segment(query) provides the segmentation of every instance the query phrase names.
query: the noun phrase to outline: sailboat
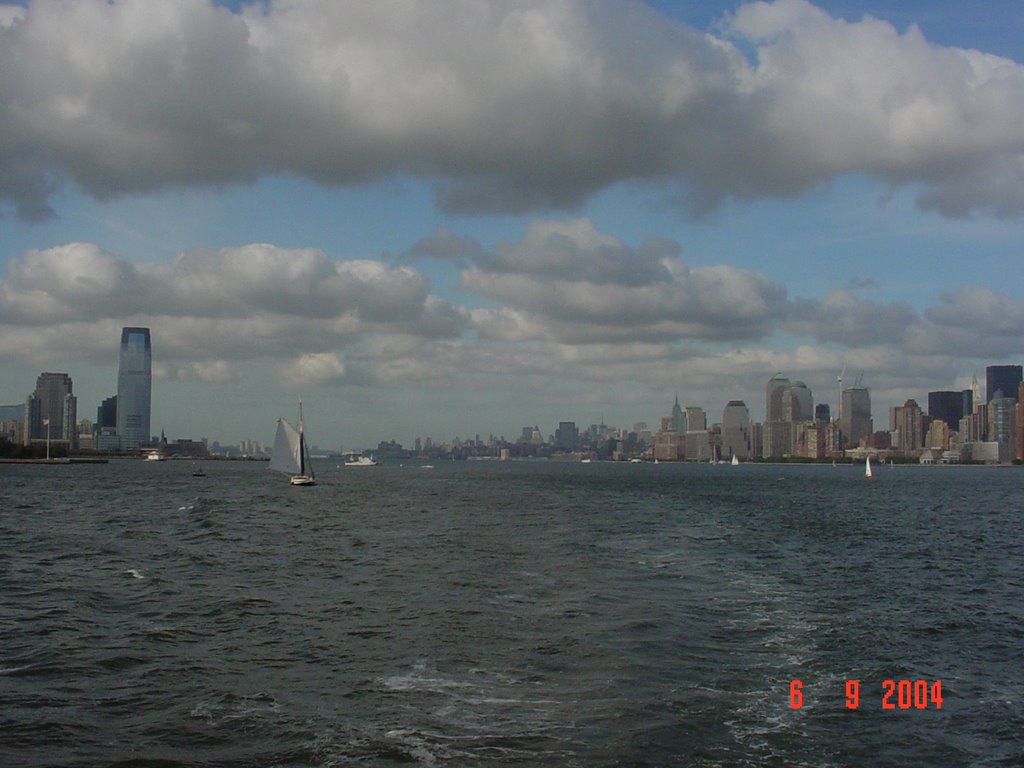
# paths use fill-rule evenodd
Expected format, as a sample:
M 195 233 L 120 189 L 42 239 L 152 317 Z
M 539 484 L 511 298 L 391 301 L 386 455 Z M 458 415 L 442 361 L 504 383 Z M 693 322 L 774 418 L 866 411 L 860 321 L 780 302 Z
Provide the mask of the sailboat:
M 737 455 L 733 454 L 731 461 L 731 465 L 733 466 L 737 466 L 741 463 L 740 462 Z
M 870 460 L 870 456 L 867 456 L 865 463 L 865 477 L 869 479 L 873 477 L 872 470 Z
M 295 427 L 282 417 L 278 419 L 276 436 L 269 469 L 290 475 L 290 484 L 298 486 L 306 486 L 315 485 L 315 478 L 310 460 L 308 447 L 304 435 L 301 400 L 300 400 L 298 427 Z

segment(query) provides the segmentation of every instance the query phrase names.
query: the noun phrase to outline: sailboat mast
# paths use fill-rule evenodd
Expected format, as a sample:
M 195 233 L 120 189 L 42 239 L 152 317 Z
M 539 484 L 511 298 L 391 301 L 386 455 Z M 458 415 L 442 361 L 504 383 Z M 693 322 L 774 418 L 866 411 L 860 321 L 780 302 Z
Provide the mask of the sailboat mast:
M 305 460 L 304 431 L 302 412 L 302 403 L 300 399 L 299 404 L 299 418 L 298 422 L 299 442 L 299 466 L 301 475 L 306 475 Z

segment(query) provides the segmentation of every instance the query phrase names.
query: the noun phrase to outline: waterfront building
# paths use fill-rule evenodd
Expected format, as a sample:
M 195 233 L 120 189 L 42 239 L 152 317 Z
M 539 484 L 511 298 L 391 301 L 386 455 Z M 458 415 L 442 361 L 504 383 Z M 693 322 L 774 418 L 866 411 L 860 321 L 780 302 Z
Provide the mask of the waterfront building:
M 742 460 L 748 459 L 750 455 L 750 423 L 749 410 L 743 400 L 733 400 L 728 402 L 723 412 L 722 427 L 722 442 L 721 459 L 730 458 L 735 456 Z
M 149 444 L 151 437 L 151 400 L 152 354 L 150 329 L 141 327 L 125 327 L 122 331 L 119 361 L 116 428 L 121 450 L 128 451 L 136 450 L 142 445 Z
M 1018 388 L 1024 379 L 1024 368 L 1020 365 L 996 365 L 986 367 L 986 403 L 990 403 L 994 399 L 998 397 L 1016 399 Z
M 73 393 L 73 385 L 71 377 L 65 373 L 44 372 L 38 377 L 35 390 L 26 400 L 24 414 L 24 444 L 28 445 L 34 441 L 62 442 L 71 448 L 77 447 L 77 399 Z

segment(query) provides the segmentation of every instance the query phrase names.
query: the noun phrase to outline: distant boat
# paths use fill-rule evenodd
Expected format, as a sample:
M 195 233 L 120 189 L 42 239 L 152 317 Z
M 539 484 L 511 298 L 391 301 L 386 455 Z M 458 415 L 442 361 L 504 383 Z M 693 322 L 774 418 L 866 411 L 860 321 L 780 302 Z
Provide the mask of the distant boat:
M 740 462 L 737 455 L 733 454 L 731 461 L 731 466 L 736 466 L 740 465 Z
M 865 465 L 865 477 L 869 479 L 873 477 L 873 475 L 870 460 L 870 456 L 867 455 Z
M 201 465 L 197 462 L 193 463 L 192 470 L 192 477 L 205 477 L 206 474 Z
M 279 418 L 270 466 L 271 470 L 290 475 L 290 484 L 298 486 L 306 486 L 315 485 L 315 478 L 304 433 L 301 402 L 300 400 L 298 428 L 294 427 L 285 419 Z
M 371 457 L 351 455 L 344 463 L 344 467 L 364 467 L 377 466 L 378 462 Z
M 145 460 L 150 461 L 165 461 L 166 457 L 161 451 L 157 450 L 152 450 L 146 452 Z

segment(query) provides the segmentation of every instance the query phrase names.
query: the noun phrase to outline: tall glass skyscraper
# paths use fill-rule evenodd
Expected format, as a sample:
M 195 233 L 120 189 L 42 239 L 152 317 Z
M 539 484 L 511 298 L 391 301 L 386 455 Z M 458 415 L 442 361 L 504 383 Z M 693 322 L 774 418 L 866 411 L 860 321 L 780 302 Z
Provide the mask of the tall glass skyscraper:
M 121 450 L 135 450 L 150 441 L 151 411 L 151 378 L 152 356 L 150 328 L 126 327 L 122 331 L 120 349 L 117 402 L 117 431 Z

